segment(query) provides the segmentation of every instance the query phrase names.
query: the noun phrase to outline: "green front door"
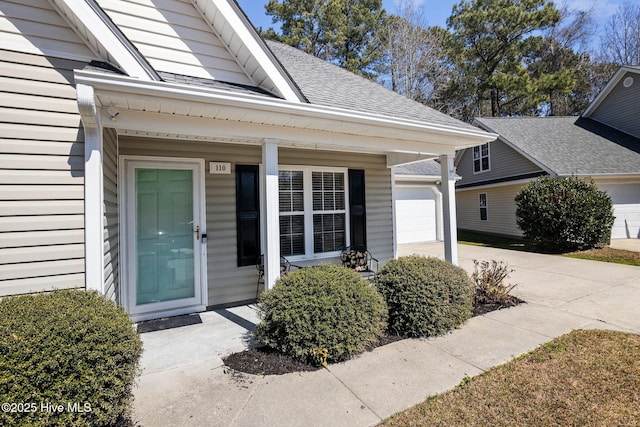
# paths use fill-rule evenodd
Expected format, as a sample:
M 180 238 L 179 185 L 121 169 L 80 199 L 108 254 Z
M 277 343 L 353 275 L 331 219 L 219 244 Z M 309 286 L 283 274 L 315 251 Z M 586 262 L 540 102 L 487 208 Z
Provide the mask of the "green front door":
M 136 204 L 136 305 L 195 297 L 194 271 L 193 204 L 193 174 L 192 170 L 166 169 L 147 169 L 139 168 L 135 170 Z
M 130 161 L 127 165 L 127 229 L 127 267 L 129 310 L 134 314 L 141 314 L 145 317 L 161 317 L 163 313 L 188 308 L 203 302 L 201 285 L 200 256 L 202 252 L 201 231 L 199 168 L 192 164 L 161 162 Z

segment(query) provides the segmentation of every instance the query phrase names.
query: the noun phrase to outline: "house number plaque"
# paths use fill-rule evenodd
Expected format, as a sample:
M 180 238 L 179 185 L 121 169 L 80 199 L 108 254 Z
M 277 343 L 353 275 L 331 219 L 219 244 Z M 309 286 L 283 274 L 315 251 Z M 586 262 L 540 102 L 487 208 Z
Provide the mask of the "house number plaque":
M 231 172 L 231 163 L 223 162 L 210 162 L 210 174 L 230 174 Z

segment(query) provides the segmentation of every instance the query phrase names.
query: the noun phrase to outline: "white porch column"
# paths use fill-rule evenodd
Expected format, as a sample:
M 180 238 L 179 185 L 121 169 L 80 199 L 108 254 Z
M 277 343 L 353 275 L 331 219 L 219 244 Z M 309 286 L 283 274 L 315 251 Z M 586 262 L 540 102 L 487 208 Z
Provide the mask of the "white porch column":
M 263 176 L 261 177 L 264 184 L 264 213 L 262 217 L 264 221 L 264 276 L 266 289 L 271 289 L 280 275 L 280 246 L 279 223 L 279 202 L 278 179 L 278 146 L 276 140 L 264 140 L 262 147 L 262 160 L 263 166 L 262 170 Z
M 103 286 L 104 282 L 103 224 L 104 218 L 103 185 L 103 131 L 99 109 L 96 105 L 93 87 L 81 84 L 77 84 L 77 101 L 83 124 L 85 138 L 84 145 L 85 154 L 84 189 L 85 213 L 85 285 L 87 290 L 96 290 L 104 294 Z
M 443 233 L 445 253 L 445 259 L 455 265 L 458 265 L 457 228 L 455 190 L 455 168 L 453 162 L 454 160 L 453 155 L 440 155 L 441 173 L 441 187 L 443 202 Z

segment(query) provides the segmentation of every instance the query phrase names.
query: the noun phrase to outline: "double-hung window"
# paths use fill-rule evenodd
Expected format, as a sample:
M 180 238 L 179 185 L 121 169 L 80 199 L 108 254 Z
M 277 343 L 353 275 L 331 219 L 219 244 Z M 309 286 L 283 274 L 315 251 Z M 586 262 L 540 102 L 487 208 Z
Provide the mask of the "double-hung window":
M 303 171 L 289 170 L 284 171 L 279 171 L 279 196 L 280 226 L 280 242 L 281 254 L 284 256 L 299 255 L 305 255 L 305 218 L 304 195 L 304 175 Z
M 280 248 L 282 256 L 318 257 L 334 255 L 347 245 L 348 227 L 346 176 L 347 170 L 312 167 L 285 167 L 279 171 Z
M 489 171 L 490 169 L 489 142 L 480 146 L 473 147 L 473 155 L 474 173 Z
M 479 198 L 480 220 L 483 221 L 487 221 L 488 219 L 488 202 L 487 193 L 479 193 Z

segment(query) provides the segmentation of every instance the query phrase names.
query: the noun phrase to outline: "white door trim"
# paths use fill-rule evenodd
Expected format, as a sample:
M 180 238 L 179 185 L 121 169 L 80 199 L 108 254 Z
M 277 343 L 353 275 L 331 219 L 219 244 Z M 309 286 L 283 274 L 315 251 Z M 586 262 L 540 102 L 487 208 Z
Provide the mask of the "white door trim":
M 122 302 L 133 321 L 139 321 L 191 313 L 206 310 L 208 298 L 207 291 L 207 264 L 206 241 L 201 238 L 194 243 L 195 297 L 181 300 L 178 306 L 175 301 L 147 304 L 137 307 L 135 303 L 135 264 L 131 259 L 135 242 L 135 219 L 134 212 L 131 207 L 133 202 L 132 185 L 130 181 L 131 173 L 135 167 L 164 168 L 182 168 L 194 170 L 194 186 L 193 190 L 194 216 L 200 227 L 200 234 L 206 234 L 205 159 L 143 156 L 120 156 L 119 163 L 119 188 L 118 197 L 120 221 L 119 240 L 121 244 L 120 249 L 120 273 Z

